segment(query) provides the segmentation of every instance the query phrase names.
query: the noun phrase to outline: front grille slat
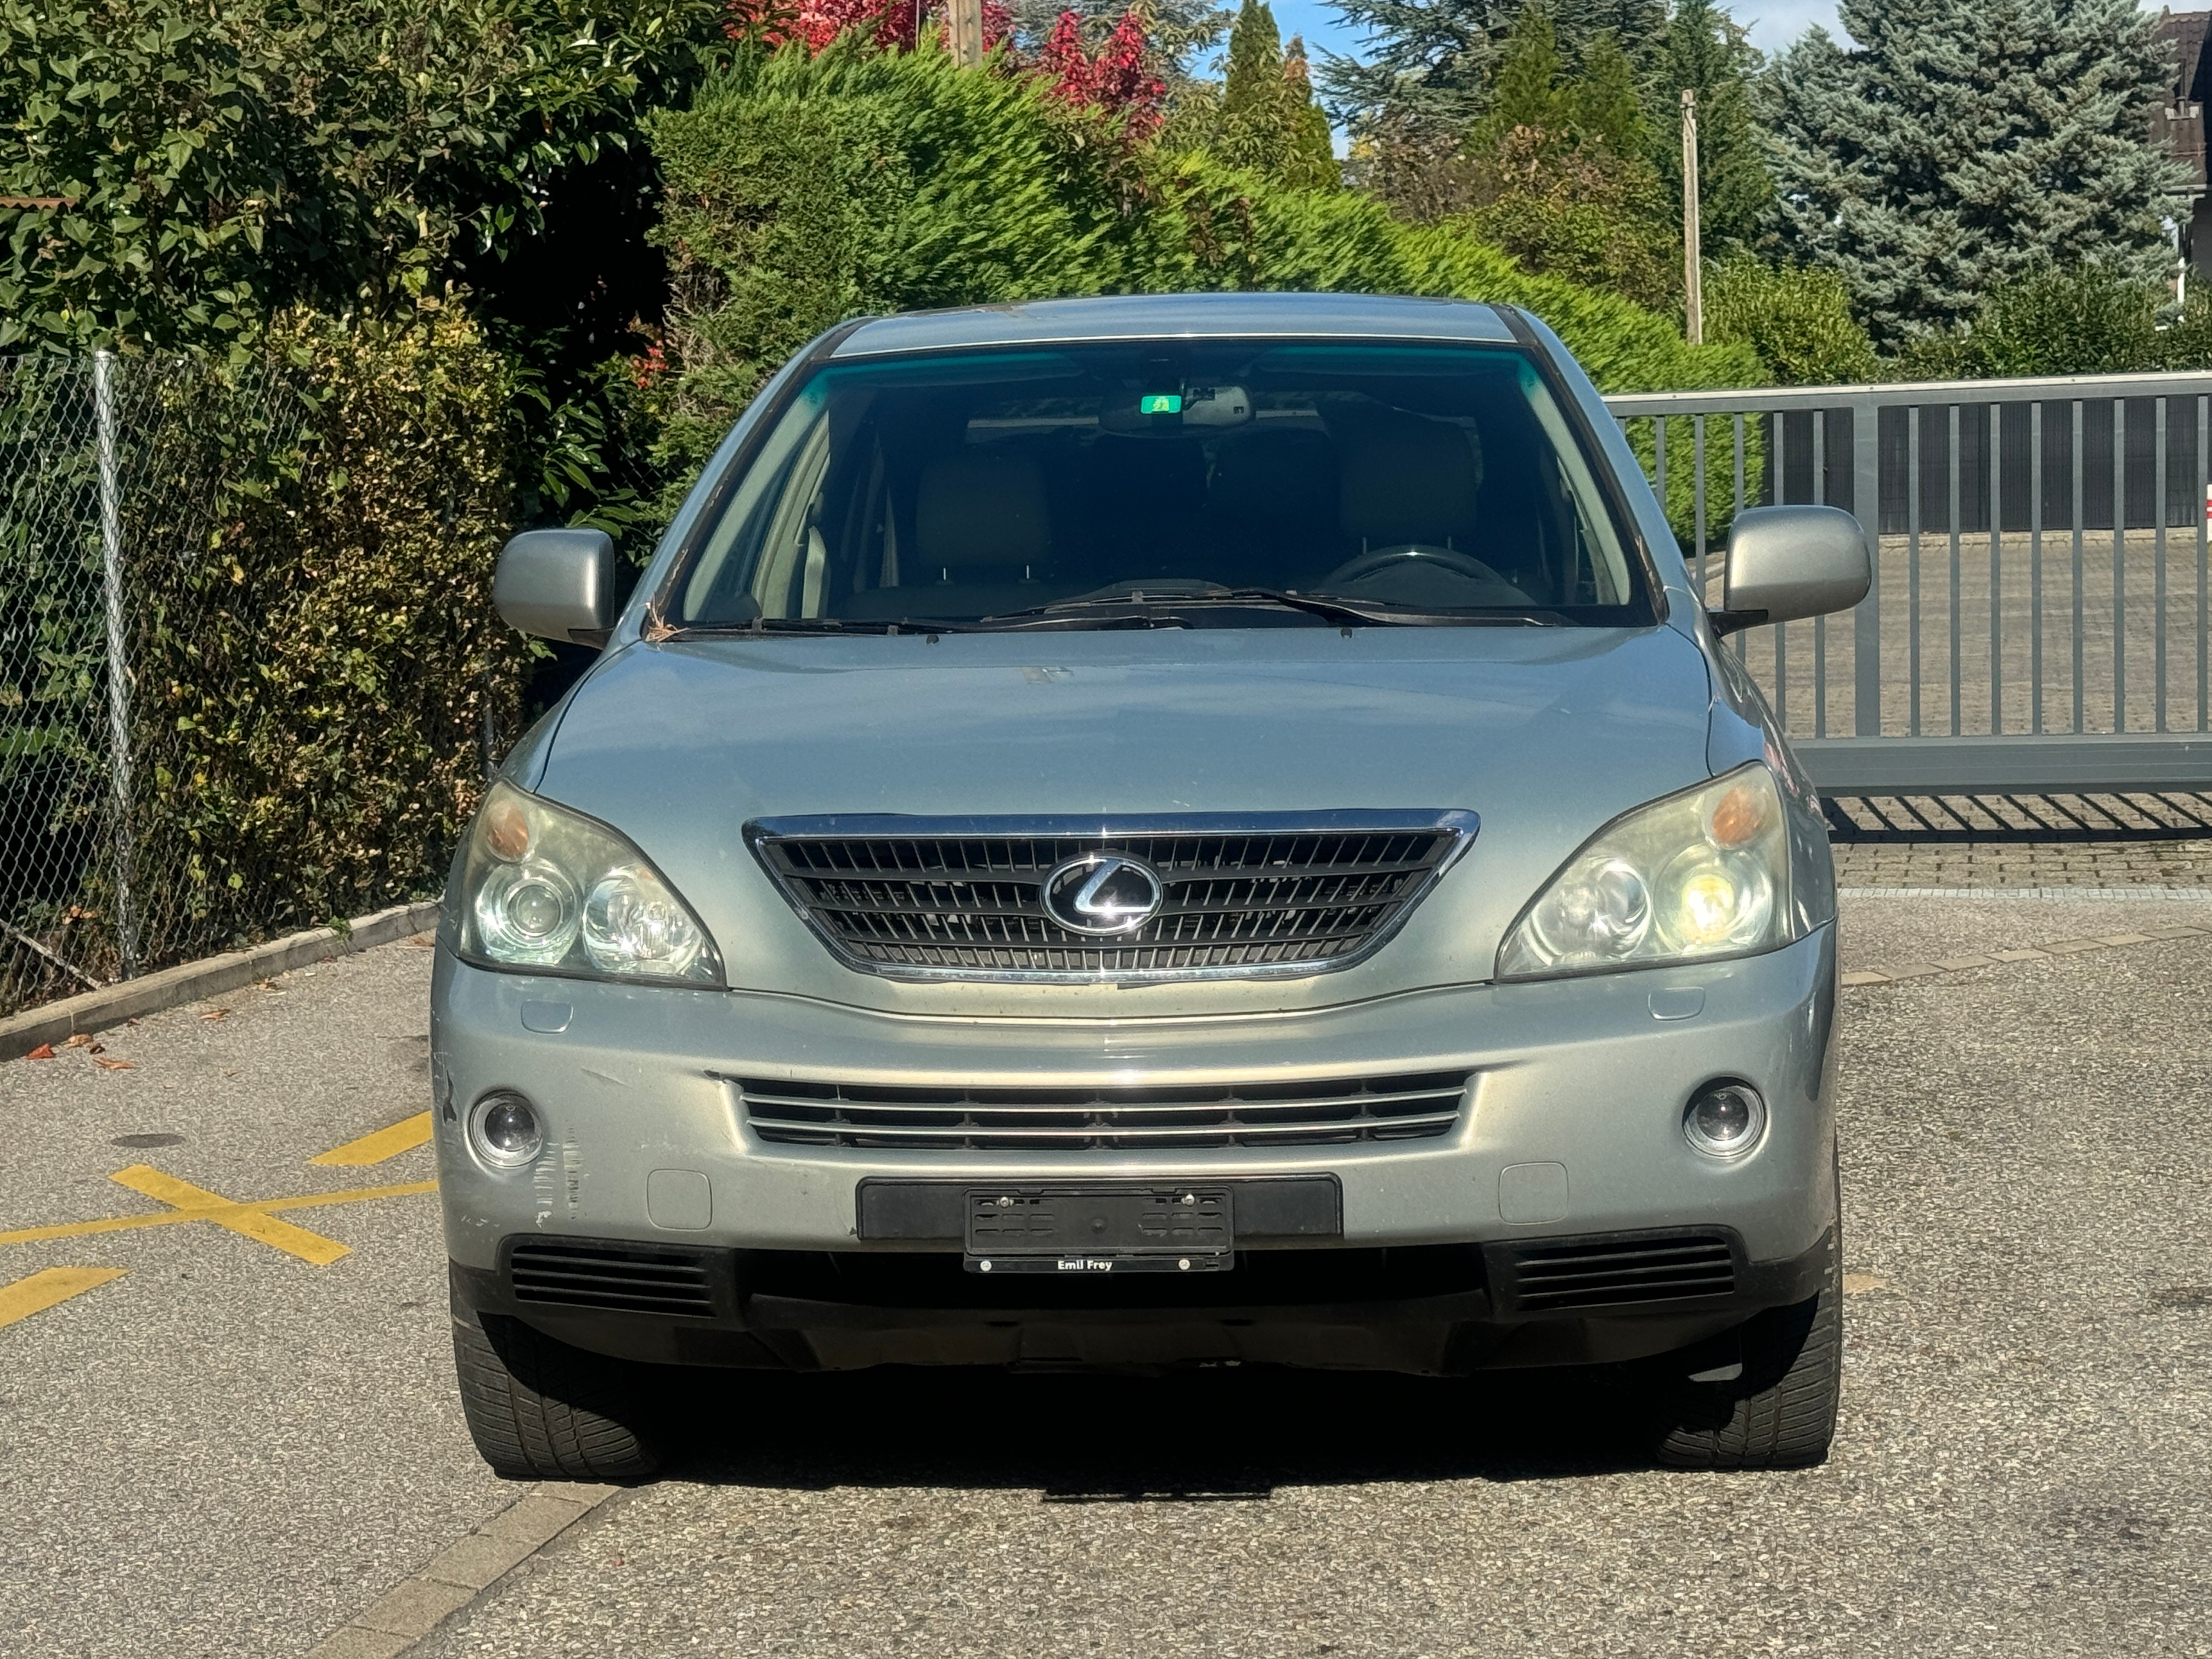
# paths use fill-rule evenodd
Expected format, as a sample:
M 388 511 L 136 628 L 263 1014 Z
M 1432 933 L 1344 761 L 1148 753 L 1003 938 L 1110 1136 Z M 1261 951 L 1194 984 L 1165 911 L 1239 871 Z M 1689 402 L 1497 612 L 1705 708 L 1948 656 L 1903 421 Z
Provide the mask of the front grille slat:
M 1460 1120 L 1467 1079 L 1455 1073 L 1410 1076 L 1224 1085 L 1167 1085 L 1147 1089 L 928 1089 L 735 1079 L 748 1125 L 760 1139 L 772 1143 L 921 1150 L 1009 1149 L 1080 1151 L 1149 1146 L 1265 1146 L 1425 1139 L 1447 1134 Z
M 1432 1100 L 1446 1095 L 1455 1101 L 1462 1085 L 1455 1079 L 1448 1090 L 1434 1088 L 1352 1094 L 1272 1097 L 1218 1097 L 1206 1101 L 1196 1097 L 1164 1102 L 1115 1102 L 1099 1097 L 1054 1102 L 1042 1108 L 1024 1102 L 1002 1106 L 989 1103 L 974 1103 L 970 1096 L 931 1096 L 906 1099 L 876 1099 L 866 1096 L 783 1096 L 745 1085 L 748 1107 L 756 1110 L 763 1107 L 836 1107 L 850 1112 L 877 1109 L 960 1111 L 972 1109 L 983 1111 L 1078 1109 L 1111 1112 L 1119 1115 L 1185 1112 L 1196 1109 L 1257 1110 L 1297 1108 L 1370 1107 L 1403 1101 Z
M 849 964 L 878 972 L 992 978 L 1083 978 L 1332 971 L 1357 959 L 1395 928 L 1474 830 L 1472 814 L 1439 812 L 1355 815 L 1374 821 L 1357 828 L 1308 826 L 1239 830 L 1094 827 L 1050 830 L 928 828 L 962 821 L 919 819 L 879 833 L 844 830 L 848 820 L 786 820 L 749 827 L 748 834 L 771 873 L 816 932 Z M 1143 860 L 1160 876 L 1160 910 L 1128 937 L 1103 938 L 1072 932 L 1046 913 L 1041 898 L 1046 877 L 1070 858 L 1114 852 Z

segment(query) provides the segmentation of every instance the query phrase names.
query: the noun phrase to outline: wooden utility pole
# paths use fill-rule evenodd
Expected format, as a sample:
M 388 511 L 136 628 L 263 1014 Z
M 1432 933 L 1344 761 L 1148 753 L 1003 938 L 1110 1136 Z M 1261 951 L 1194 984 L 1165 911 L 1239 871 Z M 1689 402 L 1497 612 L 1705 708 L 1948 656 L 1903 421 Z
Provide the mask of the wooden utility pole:
M 981 0 L 950 0 L 951 49 L 955 62 L 963 67 L 981 67 L 984 56 Z
M 1686 333 L 1690 344 L 1701 344 L 1703 335 L 1697 91 L 1686 88 L 1680 94 L 1682 180 L 1682 208 L 1686 295 Z

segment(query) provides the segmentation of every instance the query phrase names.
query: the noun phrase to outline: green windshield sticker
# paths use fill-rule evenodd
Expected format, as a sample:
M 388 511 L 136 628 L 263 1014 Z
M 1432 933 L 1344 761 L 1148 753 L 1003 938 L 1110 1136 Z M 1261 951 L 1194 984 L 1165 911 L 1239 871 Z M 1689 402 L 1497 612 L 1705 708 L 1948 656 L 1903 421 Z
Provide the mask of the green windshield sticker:
M 1183 406 L 1182 396 L 1175 392 L 1142 395 L 1139 403 L 1139 413 L 1143 415 L 1170 415 L 1181 413 Z

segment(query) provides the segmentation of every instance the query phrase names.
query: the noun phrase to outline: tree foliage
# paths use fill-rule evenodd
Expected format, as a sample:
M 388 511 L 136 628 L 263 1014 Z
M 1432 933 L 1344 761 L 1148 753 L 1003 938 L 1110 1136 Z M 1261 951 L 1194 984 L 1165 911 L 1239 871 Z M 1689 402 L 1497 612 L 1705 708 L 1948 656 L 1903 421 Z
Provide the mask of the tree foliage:
M 1431 141 L 1440 133 L 1456 135 L 1486 112 L 1504 46 L 1528 0 L 1328 0 L 1348 25 L 1362 32 L 1362 58 L 1328 55 L 1320 78 L 1331 112 L 1361 137 L 1394 136 L 1401 142 Z M 1640 80 L 1648 75 L 1666 21 L 1666 0 L 1552 0 L 1545 6 L 1566 58 L 1573 64 L 1593 37 L 1607 33 L 1627 48 Z
M 1462 150 L 1472 206 L 1466 222 L 1474 233 L 1496 243 L 1527 268 L 1612 289 L 1644 305 L 1670 308 L 1680 296 L 1679 247 L 1669 210 L 1645 156 L 1646 133 L 1625 57 L 1608 34 L 1600 34 L 1584 49 L 1584 74 L 1569 76 L 1554 52 L 1545 14 L 1534 5 L 1524 10 L 1502 62 L 1491 112 L 1475 126 Z
M 1705 334 L 1713 342 L 1741 342 L 1757 353 L 1770 383 L 1787 386 L 1868 382 L 1881 377 L 1872 343 L 1852 315 L 1847 292 L 1834 272 L 1814 268 L 1771 265 L 1740 252 L 1705 267 L 1703 298 Z
M 1285 95 L 1290 108 L 1289 145 L 1278 173 L 1285 183 L 1297 188 L 1334 188 L 1341 185 L 1341 171 L 1335 155 L 1334 134 L 1327 113 L 1317 102 L 1312 83 L 1310 62 L 1303 37 L 1294 35 L 1285 50 L 1284 64 Z
M 1671 210 L 1647 157 L 1650 140 L 1631 59 L 1609 32 L 1599 31 L 1581 43 L 1579 66 L 1570 65 L 1547 9 L 1532 3 L 1522 9 L 1497 62 L 1486 112 L 1449 151 L 1401 150 L 1382 193 L 1404 216 L 1424 221 L 1456 219 L 1466 231 L 1498 245 L 1527 269 L 1611 289 L 1644 305 L 1668 308 L 1680 298 L 1679 247 Z
M 1327 118 L 1314 102 L 1303 42 L 1295 39 L 1286 52 L 1270 6 L 1263 0 L 1243 0 L 1231 32 L 1219 100 L 1207 122 L 1186 128 L 1186 142 L 1195 141 L 1228 165 L 1259 173 L 1292 188 L 1335 187 L 1340 182 Z
M 1847 50 L 1816 28 L 1776 61 L 1767 86 L 1781 197 L 1782 247 L 1790 256 L 1836 270 L 1879 343 L 1893 347 L 1919 331 L 1945 328 L 1973 317 L 1987 297 L 2044 268 L 2097 260 L 2136 278 L 2151 277 L 2168 262 L 2161 217 L 2179 210 L 2182 173 L 2149 138 L 2149 118 L 2172 75 L 2149 17 L 2129 0 L 1995 0 L 1968 9 L 1942 0 L 1843 0 L 1838 16 L 1859 46 Z
M 1207 0 L 1011 0 L 1009 10 L 1014 42 L 1023 52 L 1036 54 L 1061 26 L 1061 20 L 1072 13 L 1085 49 L 1094 52 L 1133 13 L 1153 56 L 1152 69 L 1173 94 L 1187 87 L 1232 22 L 1233 9 Z
M 1649 153 L 1667 198 L 1678 203 L 1683 193 L 1678 119 L 1683 90 L 1697 92 L 1701 246 L 1710 252 L 1753 247 L 1767 228 L 1777 191 L 1754 112 L 1754 88 L 1763 60 L 1749 43 L 1744 29 L 1716 0 L 1677 0 L 1655 63 L 1648 98 L 1650 119 Z
M 289 305 L 388 312 L 437 290 L 468 248 L 514 248 L 538 227 L 558 176 L 628 143 L 647 102 L 678 88 L 715 14 L 704 0 L 83 0 L 58 7 L 0 0 L 0 109 L 12 113 L 15 141 L 0 161 L 0 193 L 59 201 L 60 206 L 0 207 L 0 347 L 112 343 L 197 348 L 239 338 Z
M 1085 50 L 1082 20 L 1074 11 L 1065 11 L 1035 56 L 1034 62 L 1050 94 L 1075 107 L 1097 109 L 1120 123 L 1124 137 L 1133 142 L 1149 137 L 1160 125 L 1167 85 L 1155 70 L 1156 55 L 1152 49 L 1139 9 L 1127 9 L 1095 51 Z
M 1243 0 L 1230 36 L 1221 104 L 1211 149 L 1231 166 L 1265 172 L 1287 148 L 1290 111 L 1284 95 L 1283 55 L 1278 27 L 1266 0 Z
M 1658 0 L 1424 0 L 1418 15 L 1433 30 L 1453 21 L 1481 42 L 1480 53 L 1401 71 L 1386 85 L 1334 60 L 1326 70 L 1341 112 L 1354 121 L 1354 177 L 1408 217 L 1427 221 L 1505 199 L 1497 229 L 1522 261 L 1573 273 L 1583 280 L 1617 282 L 1642 302 L 1666 303 L 1680 285 L 1668 268 L 1679 262 L 1680 93 L 1698 90 L 1703 242 L 1711 252 L 1753 243 L 1763 228 L 1773 188 L 1752 112 L 1749 82 L 1760 60 L 1717 0 L 1676 0 L 1672 11 Z M 1378 64 L 1421 43 L 1412 37 L 1380 42 Z M 1375 26 L 1407 27 L 1404 8 L 1374 13 Z M 1367 0 L 1344 0 L 1346 12 L 1369 10 Z M 1438 91 L 1439 76 L 1454 83 L 1449 97 Z
M 1939 380 L 2212 370 L 2212 294 L 2193 290 L 2177 315 L 2164 283 L 2136 280 L 2104 264 L 2046 270 L 1996 292 L 1971 321 L 1948 330 L 1926 331 L 1910 339 L 1896 360 L 1896 372 L 1906 379 Z

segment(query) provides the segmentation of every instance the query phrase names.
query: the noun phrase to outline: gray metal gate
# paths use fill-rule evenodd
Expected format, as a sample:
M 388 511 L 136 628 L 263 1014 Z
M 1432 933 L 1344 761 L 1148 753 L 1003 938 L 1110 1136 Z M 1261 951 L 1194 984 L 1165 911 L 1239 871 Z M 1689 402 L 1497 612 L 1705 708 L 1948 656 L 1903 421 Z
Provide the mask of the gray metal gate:
M 2208 522 L 2212 517 L 2212 374 L 2154 374 L 1623 395 L 1605 400 L 1644 459 L 1702 590 L 1717 605 L 1728 522 L 1741 507 L 1778 501 L 1826 502 L 1853 512 L 1876 533 L 1878 576 L 1868 599 L 1850 615 L 1753 629 L 1733 641 L 1825 793 L 1851 795 L 2161 792 L 2212 788 L 2212 697 L 2208 697 Z

